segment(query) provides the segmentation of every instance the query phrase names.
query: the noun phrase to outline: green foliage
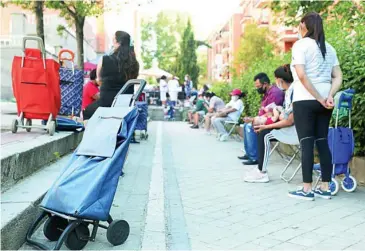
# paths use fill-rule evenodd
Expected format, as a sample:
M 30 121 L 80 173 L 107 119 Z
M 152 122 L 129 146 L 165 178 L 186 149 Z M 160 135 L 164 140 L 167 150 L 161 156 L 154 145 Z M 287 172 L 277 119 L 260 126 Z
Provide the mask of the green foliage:
M 343 74 L 343 84 L 341 89 L 353 88 L 356 92 L 353 102 L 352 115 L 352 125 L 355 137 L 355 154 L 359 156 L 365 156 L 365 86 L 365 25 L 365 2 L 361 1 L 357 4 L 351 1 L 340 1 L 335 5 L 328 8 L 334 1 L 301 1 L 295 0 L 293 1 L 282 1 L 272 2 L 271 7 L 277 12 L 285 11 L 285 20 L 287 24 L 296 24 L 300 21 L 299 16 L 310 11 L 315 11 L 321 13 L 324 23 L 326 39 L 336 50 L 340 63 Z M 346 126 L 348 120 L 344 119 L 340 124 Z M 302 7 L 303 9 L 296 19 L 295 17 Z
M 247 68 L 254 62 L 259 58 L 264 58 L 271 57 L 274 46 L 272 44 L 268 39 L 268 30 L 263 28 L 258 28 L 257 24 L 250 24 L 245 27 L 244 35 L 241 41 L 237 59 L 235 63 L 241 66 L 241 68 Z
M 154 27 L 156 34 L 157 43 L 157 47 L 155 55 L 159 63 L 160 68 L 170 72 L 174 70 L 174 65 L 176 61 L 176 57 L 178 52 L 178 46 L 176 30 L 176 24 L 167 15 L 162 12 L 160 12 L 157 17 Z
M 255 60 L 240 77 L 234 78 L 231 85 L 224 83 L 213 84 L 212 90 L 225 101 L 229 101 L 229 94 L 231 90 L 237 88 L 247 94 L 243 101 L 245 106 L 244 116 L 256 116 L 260 107 L 262 96 L 258 94 L 254 86 L 254 76 L 261 72 L 267 73 L 271 81 L 271 83 L 275 83 L 274 71 L 279 66 L 290 62 L 291 54 L 285 54 L 281 56 L 271 57 L 260 57 Z
M 189 20 L 183 35 L 182 40 L 180 44 L 180 50 L 179 57 L 177 63 L 177 74 L 180 79 L 183 79 L 186 74 L 190 75 L 192 81 L 195 87 L 197 87 L 198 83 L 199 71 L 199 67 L 197 63 L 197 56 L 196 51 L 197 45 L 192 28 L 190 20 Z
M 331 43 L 336 50 L 340 63 L 343 74 L 343 84 L 342 89 L 352 88 L 356 91 L 353 102 L 352 115 L 352 125 L 355 137 L 355 154 L 359 156 L 365 156 L 365 108 L 365 60 L 364 62 L 365 54 L 365 27 L 360 25 L 353 28 L 357 35 L 349 36 L 350 34 L 354 34 L 351 29 L 343 25 L 343 20 L 338 19 L 331 22 L 326 26 L 326 37 L 328 42 Z M 348 120 L 344 118 L 342 125 L 346 125 Z
M 200 54 L 199 56 L 198 54 L 198 59 L 199 75 L 199 79 L 207 79 L 207 67 L 208 63 L 207 56 L 206 54 Z
M 45 2 L 45 6 L 50 9 L 60 10 L 60 16 L 66 19 L 70 25 L 75 25 L 76 29 L 77 53 L 78 62 L 77 63 L 80 69 L 83 69 L 84 63 L 84 48 L 83 46 L 84 36 L 83 27 L 84 29 L 85 18 L 89 16 L 97 16 L 103 13 L 104 10 L 102 1 L 88 0 L 71 1 L 73 0 L 65 1 L 55 1 L 47 0 Z
M 302 15 L 309 12 L 313 12 L 321 13 L 335 2 L 332 0 L 314 1 L 292 0 L 283 0 L 279 1 L 272 1 L 270 6 L 273 11 L 278 13 L 283 11 L 285 14 L 284 18 L 279 18 L 280 21 L 284 21 L 285 25 L 294 25 L 298 24 Z M 324 13 L 324 19 L 327 15 L 327 13 Z
M 56 29 L 58 35 L 62 37 L 63 36 L 66 29 L 67 28 L 63 25 L 58 25 Z
M 232 91 L 232 87 L 225 82 L 215 82 L 217 83 L 213 83 L 212 88 L 211 86 L 210 91 L 214 92 L 218 97 L 222 98 L 225 103 L 228 103 L 230 99 L 229 93 Z
M 152 67 L 152 63 L 154 58 L 154 53 L 152 49 L 151 48 L 150 44 L 153 37 L 153 23 L 149 21 L 146 21 L 142 20 L 141 29 L 141 36 L 142 44 L 141 48 L 142 50 L 141 54 L 145 69 L 148 69 Z

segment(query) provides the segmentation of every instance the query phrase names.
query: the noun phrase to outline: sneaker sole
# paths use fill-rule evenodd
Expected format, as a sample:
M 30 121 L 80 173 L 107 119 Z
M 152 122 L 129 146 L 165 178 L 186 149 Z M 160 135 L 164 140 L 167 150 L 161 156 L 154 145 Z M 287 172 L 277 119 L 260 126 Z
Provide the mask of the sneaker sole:
M 326 196 L 315 193 L 314 192 L 314 196 L 317 197 L 324 199 L 328 199 L 327 200 L 331 199 L 331 196 Z
M 244 180 L 244 182 L 251 183 L 267 183 L 270 181 L 268 180 Z
M 292 198 L 303 200 L 310 201 L 314 201 L 314 198 L 310 198 L 301 196 L 291 195 L 293 194 L 288 194 L 289 197 Z

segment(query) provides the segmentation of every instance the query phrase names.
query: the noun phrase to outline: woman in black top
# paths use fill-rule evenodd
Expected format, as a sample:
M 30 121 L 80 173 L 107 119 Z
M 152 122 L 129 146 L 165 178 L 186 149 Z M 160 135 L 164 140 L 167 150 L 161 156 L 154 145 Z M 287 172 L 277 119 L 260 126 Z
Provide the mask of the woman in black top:
M 113 39 L 114 52 L 110 55 L 104 55 L 98 64 L 97 69 L 97 79 L 100 84 L 100 99 L 89 105 L 83 112 L 84 121 L 90 119 L 98 107 L 110 107 L 116 95 L 128 80 L 137 78 L 139 71 L 139 64 L 136 58 L 130 35 L 128 33 L 121 31 L 117 31 Z M 134 85 L 125 92 L 128 94 L 134 94 Z

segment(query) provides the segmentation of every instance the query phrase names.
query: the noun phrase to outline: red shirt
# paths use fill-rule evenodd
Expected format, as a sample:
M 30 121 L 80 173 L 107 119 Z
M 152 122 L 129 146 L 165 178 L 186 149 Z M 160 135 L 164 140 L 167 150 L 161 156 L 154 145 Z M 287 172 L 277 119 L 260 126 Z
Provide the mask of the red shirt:
M 99 89 L 93 82 L 89 81 L 83 88 L 82 108 L 83 111 L 88 105 L 89 105 L 95 101 L 95 99 L 93 99 L 93 96 L 98 93 L 99 93 Z

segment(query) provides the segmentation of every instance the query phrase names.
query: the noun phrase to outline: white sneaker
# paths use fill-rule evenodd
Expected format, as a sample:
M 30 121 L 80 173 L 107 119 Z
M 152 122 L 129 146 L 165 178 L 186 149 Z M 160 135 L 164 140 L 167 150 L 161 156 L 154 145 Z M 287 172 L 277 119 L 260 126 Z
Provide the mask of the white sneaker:
M 258 172 L 257 168 L 255 172 L 250 172 L 244 179 L 245 182 L 252 183 L 265 183 L 269 182 L 268 172 L 264 173 L 263 173 L 259 171 Z
M 209 131 L 205 131 L 206 136 L 207 135 L 211 135 L 211 132 Z
M 229 135 L 225 134 L 221 136 L 219 140 L 222 142 L 227 141 L 228 137 L 228 136 Z

